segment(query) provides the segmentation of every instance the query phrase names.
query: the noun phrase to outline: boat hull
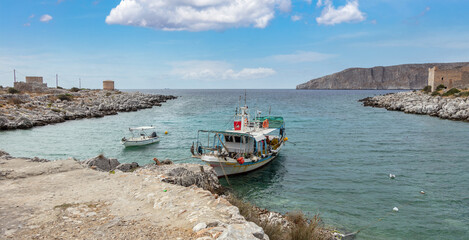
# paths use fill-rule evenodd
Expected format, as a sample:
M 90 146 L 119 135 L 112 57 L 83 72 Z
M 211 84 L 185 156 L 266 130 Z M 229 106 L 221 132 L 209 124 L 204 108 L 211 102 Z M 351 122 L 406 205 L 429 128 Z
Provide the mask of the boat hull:
M 140 146 L 146 145 L 154 143 L 157 143 L 161 140 L 158 138 L 152 138 L 148 139 L 135 141 L 130 140 L 124 141 L 122 143 L 125 147 Z
M 214 157 L 209 157 L 207 158 L 203 157 L 200 159 L 208 165 L 212 167 L 216 173 L 217 177 L 222 177 L 226 175 L 232 175 L 245 173 L 256 170 L 269 163 L 276 158 L 277 155 L 272 155 L 261 159 L 256 162 L 252 162 L 241 164 L 234 162 L 226 161 L 220 158 Z

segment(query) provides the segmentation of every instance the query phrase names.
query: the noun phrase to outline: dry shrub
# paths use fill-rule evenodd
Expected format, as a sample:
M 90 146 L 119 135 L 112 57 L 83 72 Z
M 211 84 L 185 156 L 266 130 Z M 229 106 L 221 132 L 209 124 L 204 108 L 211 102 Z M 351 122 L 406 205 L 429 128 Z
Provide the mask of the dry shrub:
M 289 232 L 289 239 L 294 240 L 321 240 L 332 239 L 330 233 L 319 227 L 321 221 L 318 215 L 316 215 L 311 219 L 307 219 L 302 212 L 298 211 L 287 213 L 287 219 L 292 223 L 291 228 Z
M 271 240 L 285 240 L 287 239 L 281 225 L 275 223 L 271 223 L 267 221 L 262 221 L 256 207 L 253 205 L 238 198 L 231 194 L 230 193 L 227 199 L 232 205 L 236 206 L 239 210 L 241 215 L 248 221 L 253 222 L 262 228 L 263 228 L 265 234 L 267 234 Z
M 306 218 L 302 212 L 298 211 L 287 213 L 286 218 L 290 223 L 290 228 L 284 228 L 281 224 L 264 221 L 260 218 L 258 208 L 251 204 L 243 201 L 240 199 L 230 194 L 227 199 L 231 204 L 239 208 L 240 214 L 248 221 L 254 222 L 254 223 L 263 228 L 264 232 L 268 235 L 271 240 L 325 240 L 332 239 L 331 233 L 320 226 L 321 220 L 317 214 L 312 220 Z
M 14 97 L 10 98 L 7 100 L 9 104 L 14 105 L 18 105 L 23 103 L 23 101 L 18 98 Z

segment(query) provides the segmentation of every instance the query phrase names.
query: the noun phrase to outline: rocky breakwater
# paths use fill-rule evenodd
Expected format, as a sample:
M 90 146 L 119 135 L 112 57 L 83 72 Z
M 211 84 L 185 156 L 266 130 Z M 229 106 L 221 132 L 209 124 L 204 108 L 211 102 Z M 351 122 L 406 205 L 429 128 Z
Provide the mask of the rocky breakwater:
M 402 111 L 406 113 L 418 114 L 422 114 L 439 117 L 439 118 L 465 121 L 469 121 L 469 99 L 466 97 L 453 97 L 431 96 L 431 95 L 422 91 L 414 91 L 412 92 L 400 92 L 371 97 L 359 100 L 366 106 L 383 108 L 394 111 Z
M 105 91 L 97 90 L 82 90 L 77 92 L 73 92 L 65 90 L 55 90 L 54 93 L 37 93 L 9 94 L 5 92 L 0 92 L 0 130 L 23 129 L 71 120 L 85 118 L 93 118 L 116 114 L 120 112 L 136 111 L 140 109 L 150 108 L 154 106 L 161 106 L 161 103 L 177 98 L 175 96 L 155 95 L 136 92 Z

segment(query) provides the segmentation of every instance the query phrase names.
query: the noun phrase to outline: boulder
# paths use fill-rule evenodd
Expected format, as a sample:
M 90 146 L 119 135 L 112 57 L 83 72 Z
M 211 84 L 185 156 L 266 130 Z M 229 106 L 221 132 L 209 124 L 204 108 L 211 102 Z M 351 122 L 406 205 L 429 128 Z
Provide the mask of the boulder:
M 242 224 L 234 224 L 228 225 L 226 229 L 217 239 L 220 240 L 244 239 L 249 240 L 247 239 L 257 240 L 261 239 L 262 240 L 268 240 L 269 238 L 264 232 L 262 228 L 251 222 L 246 222 Z
M 10 154 L 4 151 L 0 150 L 0 157 L 5 157 L 10 156 Z
M 33 125 L 31 121 L 31 120 L 25 117 L 23 117 L 19 118 L 16 122 L 17 128 L 22 129 L 32 128 L 33 126 Z
M 134 162 L 130 163 L 124 163 L 120 164 L 115 168 L 118 170 L 125 172 L 130 172 L 134 170 L 139 167 L 138 163 Z
M 110 171 L 115 170 L 118 165 L 120 165 L 119 161 L 116 159 L 111 158 L 107 158 L 105 157 L 101 154 L 93 158 L 86 160 L 82 162 L 82 165 L 84 165 L 91 168 L 102 171 Z
M 165 176 L 162 180 L 164 182 L 183 186 L 187 187 L 193 185 L 204 189 L 209 191 L 213 193 L 217 193 L 223 191 L 223 188 L 219 182 L 216 174 L 212 168 L 208 166 L 204 166 L 197 164 L 179 164 L 161 165 L 149 164 L 144 166 L 143 170 L 150 170 L 153 174 Z

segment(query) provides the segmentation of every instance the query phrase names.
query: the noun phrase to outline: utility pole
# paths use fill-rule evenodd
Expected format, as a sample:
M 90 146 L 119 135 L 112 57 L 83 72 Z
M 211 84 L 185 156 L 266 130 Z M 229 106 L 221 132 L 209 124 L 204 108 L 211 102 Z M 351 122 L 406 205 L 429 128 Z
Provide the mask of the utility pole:
M 81 89 L 81 78 L 79 78 L 79 89 Z
M 58 88 L 58 74 L 56 74 L 56 88 Z
M 16 83 L 16 70 L 14 68 L 14 83 Z

